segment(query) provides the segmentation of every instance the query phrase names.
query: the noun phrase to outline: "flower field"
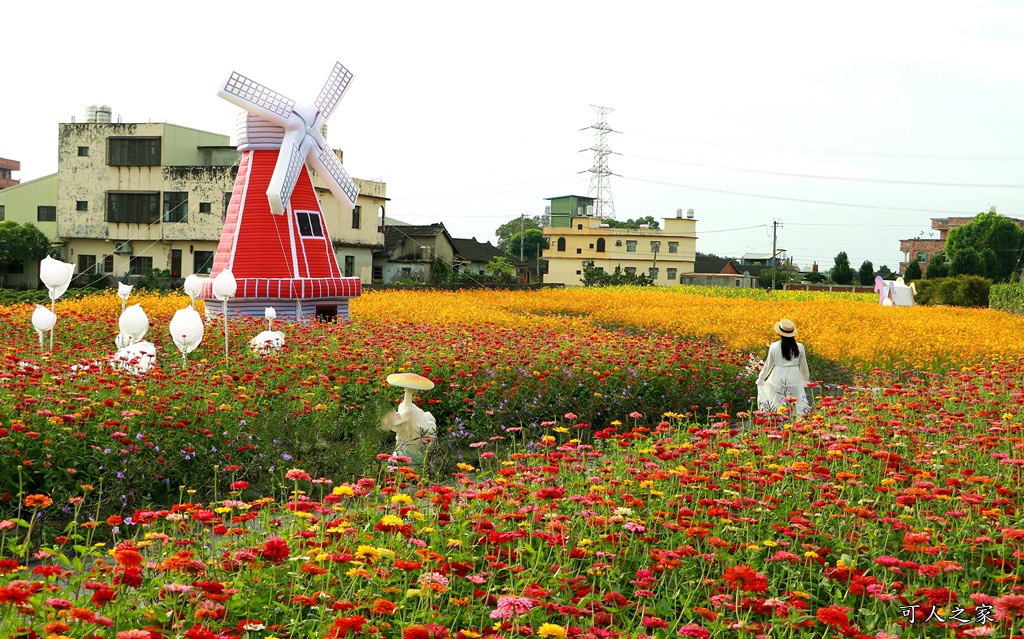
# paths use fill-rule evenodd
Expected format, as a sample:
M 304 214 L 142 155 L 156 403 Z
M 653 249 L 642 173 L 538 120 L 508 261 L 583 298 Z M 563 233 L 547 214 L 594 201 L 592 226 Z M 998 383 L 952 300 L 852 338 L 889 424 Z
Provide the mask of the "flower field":
M 206 340 L 184 366 L 165 333 L 168 319 L 187 297 L 141 297 L 159 354 L 157 368 L 138 378 L 108 367 L 121 301 L 109 295 L 58 303 L 57 349 L 40 355 L 26 305 L 0 307 L 4 343 L 0 371 L 0 636 L 54 638 L 372 637 L 414 639 L 484 637 L 1018 637 L 1024 624 L 1024 538 L 1021 320 L 994 312 L 941 308 L 880 309 L 871 300 L 797 292 L 775 298 L 625 289 L 608 291 L 371 293 L 356 302 L 350 326 L 287 327 L 284 351 L 264 359 L 247 352 L 244 344 L 263 322 L 232 320 L 232 359 L 225 363 L 216 325 L 207 327 Z M 753 386 L 747 350 L 763 350 L 779 316 L 794 318 L 810 351 L 861 372 L 857 390 L 821 398 L 806 418 L 748 412 Z M 400 399 L 382 378 L 401 369 L 426 374 L 437 386 L 416 400 L 437 417 L 438 435 L 422 468 L 392 456 L 376 421 Z

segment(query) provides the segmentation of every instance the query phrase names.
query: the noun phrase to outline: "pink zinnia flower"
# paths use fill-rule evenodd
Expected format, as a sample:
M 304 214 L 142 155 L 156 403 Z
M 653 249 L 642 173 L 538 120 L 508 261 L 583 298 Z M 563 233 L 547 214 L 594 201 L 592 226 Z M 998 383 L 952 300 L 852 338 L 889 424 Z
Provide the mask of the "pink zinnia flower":
M 499 598 L 497 608 L 489 614 L 492 619 L 508 619 L 526 614 L 534 607 L 533 601 L 527 598 L 506 596 Z

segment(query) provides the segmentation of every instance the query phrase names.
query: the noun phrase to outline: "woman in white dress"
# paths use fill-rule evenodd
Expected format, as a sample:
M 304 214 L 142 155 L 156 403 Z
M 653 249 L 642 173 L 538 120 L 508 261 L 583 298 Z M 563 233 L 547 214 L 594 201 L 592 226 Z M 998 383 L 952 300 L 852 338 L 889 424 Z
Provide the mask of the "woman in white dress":
M 810 409 L 806 397 L 805 386 L 810 380 L 804 345 L 794 340 L 797 332 L 795 324 L 790 319 L 783 319 L 774 325 L 775 332 L 780 336 L 780 340 L 771 344 L 763 366 L 757 379 L 758 399 L 758 409 L 774 411 L 787 404 L 786 398 L 796 398 L 796 403 L 792 407 L 796 415 L 802 415 Z

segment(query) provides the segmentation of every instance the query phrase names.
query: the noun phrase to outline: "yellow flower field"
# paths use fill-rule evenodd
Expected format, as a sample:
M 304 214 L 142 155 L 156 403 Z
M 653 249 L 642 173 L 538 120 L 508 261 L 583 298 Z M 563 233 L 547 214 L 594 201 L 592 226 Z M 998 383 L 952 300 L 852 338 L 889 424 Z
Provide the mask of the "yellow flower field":
M 647 289 L 601 289 L 567 288 L 528 292 L 486 291 L 435 292 L 393 291 L 367 294 L 352 304 L 355 321 L 402 321 L 432 323 L 469 323 L 490 322 L 527 327 L 565 322 L 578 322 L 643 328 L 690 336 L 711 336 L 736 349 L 760 351 L 775 338 L 771 326 L 783 316 L 792 319 L 798 325 L 799 337 L 813 353 L 864 371 L 874 367 L 935 369 L 1017 357 L 1024 352 L 1024 319 L 993 310 L 944 307 L 880 307 L 874 295 L 849 295 L 836 293 L 780 292 L 771 296 L 755 293 L 748 297 L 723 295 L 712 289 L 671 288 Z
M 783 316 L 792 319 L 799 328 L 798 338 L 815 354 L 863 371 L 876 367 L 889 368 L 939 369 L 1018 357 L 1024 350 L 1024 318 L 992 310 L 943 307 L 878 307 L 872 294 L 854 295 L 835 293 L 741 291 L 692 287 L 648 289 L 623 288 L 611 289 L 564 288 L 531 292 L 511 291 L 398 291 L 368 292 L 351 304 L 354 322 L 388 323 L 395 322 L 454 325 L 492 324 L 526 329 L 556 326 L 567 329 L 609 325 L 651 330 L 684 336 L 712 337 L 733 348 L 758 352 L 773 340 L 772 325 Z M 121 301 L 111 293 L 58 302 L 58 315 L 118 316 Z M 131 303 L 141 303 L 154 322 L 167 322 L 175 310 L 189 304 L 185 295 L 140 293 L 132 296 Z M 0 314 L 27 323 L 31 305 L 3 307 Z

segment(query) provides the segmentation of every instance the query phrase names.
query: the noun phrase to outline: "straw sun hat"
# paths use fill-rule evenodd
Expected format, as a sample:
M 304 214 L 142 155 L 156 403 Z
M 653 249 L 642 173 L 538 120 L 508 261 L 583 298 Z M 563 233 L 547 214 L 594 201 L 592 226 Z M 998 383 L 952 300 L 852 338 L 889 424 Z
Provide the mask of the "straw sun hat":
M 793 337 L 798 333 L 794 322 L 788 319 L 782 319 L 774 325 L 774 330 L 778 335 L 786 337 Z

